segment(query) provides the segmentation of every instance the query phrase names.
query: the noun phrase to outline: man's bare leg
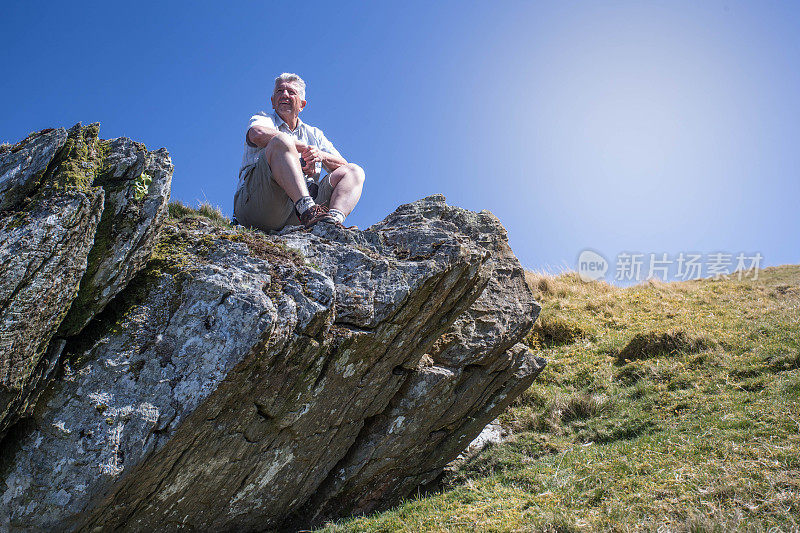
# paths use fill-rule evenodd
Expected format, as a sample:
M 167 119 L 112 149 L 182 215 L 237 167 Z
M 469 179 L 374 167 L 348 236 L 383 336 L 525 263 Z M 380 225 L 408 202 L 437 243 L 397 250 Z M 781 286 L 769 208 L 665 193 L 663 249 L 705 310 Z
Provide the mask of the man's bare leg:
M 293 139 L 286 134 L 280 133 L 271 139 L 265 148 L 265 152 L 273 178 L 295 204 L 303 196 L 309 196 L 305 178 L 300 163 L 300 153 L 296 150 Z
M 333 190 L 329 204 L 330 208 L 338 210 L 346 216 L 350 214 L 359 200 L 361 195 L 365 178 L 365 173 L 361 167 L 351 162 L 340 167 L 330 174 L 330 180 Z

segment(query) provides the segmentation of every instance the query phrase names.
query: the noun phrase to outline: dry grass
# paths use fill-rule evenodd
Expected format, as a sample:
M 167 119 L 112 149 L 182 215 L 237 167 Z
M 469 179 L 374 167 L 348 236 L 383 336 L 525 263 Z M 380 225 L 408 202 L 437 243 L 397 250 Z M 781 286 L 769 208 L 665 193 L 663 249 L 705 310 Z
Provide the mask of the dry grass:
M 637 334 L 619 351 L 617 358 L 621 364 L 632 360 L 639 360 L 683 352 L 688 353 L 697 353 L 713 346 L 713 341 L 702 335 L 692 335 L 680 329 L 672 329 L 664 332 L 652 331 Z
M 800 267 L 789 266 L 763 270 L 759 280 L 697 281 L 678 283 L 651 282 L 623 289 L 598 282 L 583 283 L 574 272 L 561 274 L 527 273 L 528 283 L 543 306 L 540 322 L 527 339 L 550 362 L 541 377 L 500 418 L 516 434 L 510 441 L 491 447 L 451 474 L 441 493 L 411 499 L 392 511 L 329 525 L 331 531 L 766 531 L 798 531 L 800 524 Z
M 552 347 L 572 343 L 587 334 L 576 324 L 557 317 L 543 317 L 535 323 L 526 341 L 529 345 L 537 347 Z

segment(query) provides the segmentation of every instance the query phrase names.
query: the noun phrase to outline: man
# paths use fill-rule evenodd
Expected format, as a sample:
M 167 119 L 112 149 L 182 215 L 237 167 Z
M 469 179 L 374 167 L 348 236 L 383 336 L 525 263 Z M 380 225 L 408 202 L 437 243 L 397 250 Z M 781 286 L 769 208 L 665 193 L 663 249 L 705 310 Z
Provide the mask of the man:
M 347 162 L 319 129 L 305 124 L 298 118 L 305 105 L 305 82 L 296 74 L 284 73 L 276 78 L 271 101 L 274 112 L 270 114 L 262 112 L 252 117 L 246 136 L 245 148 L 234 205 L 234 215 L 240 224 L 264 230 L 278 230 L 287 225 L 302 225 L 309 227 L 318 222 L 326 222 L 342 227 L 346 217 L 353 209 L 360 198 L 365 178 L 363 168 Z M 319 180 L 322 168 L 328 173 Z

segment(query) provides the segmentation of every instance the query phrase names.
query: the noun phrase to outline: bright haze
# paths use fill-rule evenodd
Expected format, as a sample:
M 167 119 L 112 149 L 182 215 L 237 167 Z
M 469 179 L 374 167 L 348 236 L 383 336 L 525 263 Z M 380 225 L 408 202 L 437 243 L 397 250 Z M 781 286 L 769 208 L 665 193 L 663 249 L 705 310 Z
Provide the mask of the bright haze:
M 682 252 L 763 255 L 761 266 L 800 262 L 799 230 L 800 164 L 800 11 L 793 3 L 732 2 L 407 3 L 293 2 L 159 2 L 36 4 L 27 2 L 7 3 L 0 18 L 3 74 L 0 84 L 0 141 L 15 142 L 36 129 L 100 121 L 102 138 L 128 136 L 153 148 L 168 147 L 175 164 L 172 198 L 188 204 L 211 203 L 230 216 L 248 117 L 260 110 L 269 111 L 273 77 L 284 71 L 299 73 L 308 83 L 304 121 L 321 128 L 347 159 L 363 166 L 368 177 L 362 201 L 347 221 L 364 228 L 386 216 L 399 204 L 442 192 L 451 204 L 495 213 L 508 229 L 511 246 L 527 269 L 575 268 L 580 251 L 589 248 L 609 259 L 613 278 L 615 258 L 622 252 L 676 256 Z

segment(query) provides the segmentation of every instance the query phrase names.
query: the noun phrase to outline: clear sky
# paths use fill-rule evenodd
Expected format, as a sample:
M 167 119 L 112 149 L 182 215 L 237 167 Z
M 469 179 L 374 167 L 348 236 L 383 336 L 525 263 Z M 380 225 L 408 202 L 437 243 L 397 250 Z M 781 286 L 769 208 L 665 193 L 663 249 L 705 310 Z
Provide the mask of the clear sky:
M 202 2 L 4 3 L 0 24 L 3 74 L 0 78 L 0 141 L 15 142 L 36 129 L 100 121 L 102 138 L 128 136 L 153 148 L 167 147 L 174 161 L 173 198 L 193 205 L 206 200 L 230 215 L 248 117 L 260 110 L 269 111 L 273 77 L 284 71 L 297 72 L 309 82 L 303 121 L 321 128 L 348 160 L 361 164 L 368 174 L 364 196 L 347 223 L 366 227 L 387 215 L 399 204 L 441 192 L 451 204 L 495 213 L 508 229 L 512 247 L 526 268 L 576 268 L 578 253 L 589 247 L 610 261 L 610 278 L 619 253 L 667 254 L 670 262 L 680 253 L 763 255 L 761 266 L 800 262 L 800 143 L 800 4 L 761 2 L 312 2 L 303 2 Z

